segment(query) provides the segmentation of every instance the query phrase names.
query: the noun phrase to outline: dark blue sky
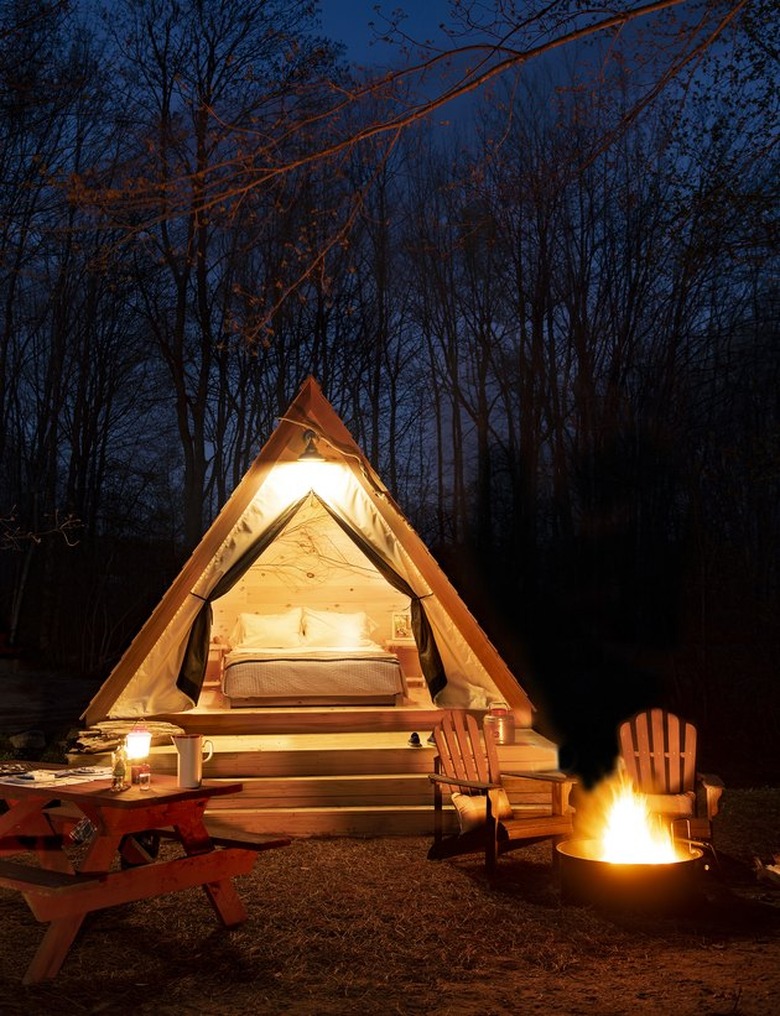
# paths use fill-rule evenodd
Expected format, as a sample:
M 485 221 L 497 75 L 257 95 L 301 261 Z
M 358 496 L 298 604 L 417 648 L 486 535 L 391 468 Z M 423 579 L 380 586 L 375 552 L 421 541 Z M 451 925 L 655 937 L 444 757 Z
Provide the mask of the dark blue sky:
M 376 0 L 321 0 L 323 34 L 348 45 L 348 60 L 357 64 L 382 65 L 398 64 L 400 58 L 396 50 L 380 43 L 371 44 L 374 34 L 368 23 L 373 22 L 379 27 L 383 24 L 373 8 L 378 5 L 384 11 L 390 12 L 399 8 L 407 10 L 408 16 L 404 23 L 408 33 L 417 39 L 441 38 L 438 25 L 448 19 L 448 0 L 414 0 L 387 2 Z

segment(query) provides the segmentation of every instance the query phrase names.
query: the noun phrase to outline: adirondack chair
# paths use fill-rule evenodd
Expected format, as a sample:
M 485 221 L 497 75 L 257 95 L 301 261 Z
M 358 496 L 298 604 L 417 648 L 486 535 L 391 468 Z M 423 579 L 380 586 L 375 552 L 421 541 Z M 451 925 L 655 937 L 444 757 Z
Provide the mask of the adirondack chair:
M 550 840 L 554 843 L 564 839 L 572 833 L 572 816 L 568 801 L 573 780 L 562 772 L 508 772 L 503 775 L 543 781 L 549 793 L 549 803 L 519 814 L 514 813 L 503 785 L 495 739 L 489 735 L 482 737 L 476 720 L 469 714 L 454 711 L 446 714 L 433 732 L 436 747 L 435 772 L 429 775 L 434 791 L 434 842 L 428 853 L 429 859 L 441 859 L 458 855 L 484 851 L 486 868 L 489 875 L 494 875 L 499 855 L 537 841 Z M 449 793 L 458 813 L 459 833 L 444 835 L 443 795 Z
M 637 714 L 619 726 L 619 738 L 621 766 L 638 791 L 647 795 L 649 810 L 668 817 L 676 834 L 689 839 L 709 842 L 712 837 L 712 820 L 718 812 L 719 802 L 724 786 L 718 776 L 696 772 L 697 731 L 694 725 L 663 709 L 655 708 Z

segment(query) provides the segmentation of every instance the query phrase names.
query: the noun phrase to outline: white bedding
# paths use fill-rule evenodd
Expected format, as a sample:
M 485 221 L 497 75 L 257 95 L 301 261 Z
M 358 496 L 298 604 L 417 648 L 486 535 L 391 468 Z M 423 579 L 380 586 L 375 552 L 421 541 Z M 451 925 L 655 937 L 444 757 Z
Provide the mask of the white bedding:
M 291 649 L 239 647 L 226 655 L 222 681 L 223 692 L 233 705 L 327 704 L 356 703 L 396 704 L 407 691 L 397 656 L 375 644 L 359 647 L 296 647 Z

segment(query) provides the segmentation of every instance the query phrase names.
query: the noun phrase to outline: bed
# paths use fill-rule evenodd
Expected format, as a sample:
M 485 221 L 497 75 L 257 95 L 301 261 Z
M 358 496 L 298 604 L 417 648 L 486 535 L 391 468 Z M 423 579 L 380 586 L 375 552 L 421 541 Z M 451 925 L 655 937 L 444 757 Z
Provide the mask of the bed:
M 371 705 L 399 705 L 408 693 L 397 655 L 385 650 L 370 637 L 375 624 L 364 612 L 348 613 L 296 608 L 277 615 L 240 615 L 231 638 L 231 650 L 225 657 L 221 682 L 223 694 L 232 707 Z

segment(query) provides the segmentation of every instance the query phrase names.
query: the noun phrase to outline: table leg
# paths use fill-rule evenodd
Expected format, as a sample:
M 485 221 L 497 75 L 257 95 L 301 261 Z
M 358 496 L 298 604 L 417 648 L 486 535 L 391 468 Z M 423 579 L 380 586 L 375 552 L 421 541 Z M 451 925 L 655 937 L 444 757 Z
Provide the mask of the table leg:
M 9 797 L 7 801 L 10 809 L 0 816 L 0 836 L 5 836 L 16 832 L 19 828 L 26 829 L 33 820 L 35 815 L 39 817 L 48 801 L 41 798 L 30 798 L 22 800 L 15 800 Z
M 59 971 L 70 947 L 74 940 L 84 920 L 84 913 L 55 919 L 50 923 L 38 948 L 23 978 L 23 984 L 30 984 L 55 977 Z
M 222 923 L 226 927 L 233 927 L 246 921 L 248 914 L 230 879 L 226 879 L 216 882 L 203 883 L 203 888 L 214 910 Z
M 191 813 L 177 815 L 175 822 L 175 827 L 177 835 L 186 853 L 191 855 L 214 849 L 211 837 L 203 821 L 203 805 Z
M 33 851 L 37 854 L 42 867 L 63 872 L 72 873 L 74 869 L 69 858 L 63 849 L 63 837 L 56 833 L 53 826 L 44 809 L 47 802 L 41 799 L 29 801 L 16 801 L 0 820 L 0 854 Z
M 122 836 L 117 834 L 105 834 L 99 833 L 94 835 L 83 860 L 79 865 L 79 871 L 84 873 L 93 872 L 103 873 L 109 871 L 117 854 Z
M 230 879 L 204 883 L 203 888 L 215 912 L 225 927 L 232 927 L 247 921 L 247 912 Z M 195 813 L 181 818 L 176 824 L 176 830 L 185 852 L 190 856 L 212 851 L 214 847 L 209 833 L 203 821 L 203 807 Z
M 39 849 L 37 853 L 42 867 L 65 873 L 74 873 L 74 868 L 68 856 L 64 852 L 61 847 L 56 847 L 49 849 Z

